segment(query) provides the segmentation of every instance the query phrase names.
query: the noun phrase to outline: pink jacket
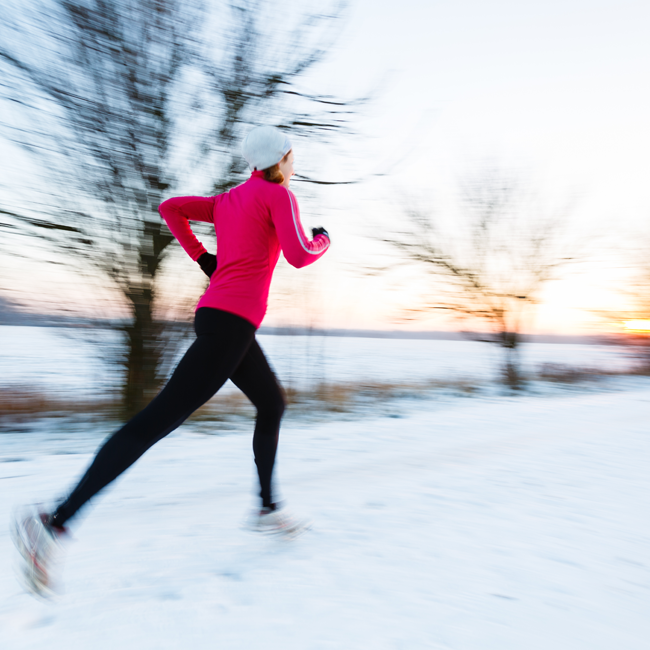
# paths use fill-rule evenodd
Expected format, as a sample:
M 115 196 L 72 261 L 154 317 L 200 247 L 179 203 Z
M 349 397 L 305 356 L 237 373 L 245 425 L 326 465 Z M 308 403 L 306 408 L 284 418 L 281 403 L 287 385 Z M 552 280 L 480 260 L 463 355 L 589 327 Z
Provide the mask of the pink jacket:
M 167 200 L 159 206 L 159 212 L 178 241 L 191 258 L 196 261 L 206 250 L 191 230 L 189 221 L 214 222 L 217 241 L 217 270 L 211 277 L 209 287 L 198 302 L 197 307 L 212 307 L 239 315 L 258 328 L 266 312 L 271 279 L 281 251 L 292 266 L 299 268 L 313 263 L 326 251 L 331 243 L 326 235 L 317 235 L 312 242 L 306 236 L 301 225 L 297 202 L 292 192 L 284 187 L 264 180 L 262 171 L 255 171 L 246 182 L 225 193 L 211 197 L 178 197 Z

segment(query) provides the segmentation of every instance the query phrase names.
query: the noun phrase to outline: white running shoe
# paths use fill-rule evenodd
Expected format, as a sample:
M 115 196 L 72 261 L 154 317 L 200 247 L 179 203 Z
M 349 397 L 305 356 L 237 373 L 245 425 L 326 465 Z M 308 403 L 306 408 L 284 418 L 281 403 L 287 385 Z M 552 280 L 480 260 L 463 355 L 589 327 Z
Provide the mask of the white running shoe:
M 15 513 L 12 529 L 13 541 L 23 560 L 20 573 L 27 588 L 33 593 L 39 596 L 48 597 L 55 593 L 53 574 L 53 568 L 62 551 L 61 538 L 68 532 L 65 528 L 49 525 L 50 516 L 33 505 L 21 512 Z
M 284 508 L 280 509 L 262 508 L 254 512 L 247 523 L 246 527 L 250 530 L 268 535 L 278 535 L 293 538 L 298 536 L 311 528 L 311 521 L 296 518 L 289 513 Z

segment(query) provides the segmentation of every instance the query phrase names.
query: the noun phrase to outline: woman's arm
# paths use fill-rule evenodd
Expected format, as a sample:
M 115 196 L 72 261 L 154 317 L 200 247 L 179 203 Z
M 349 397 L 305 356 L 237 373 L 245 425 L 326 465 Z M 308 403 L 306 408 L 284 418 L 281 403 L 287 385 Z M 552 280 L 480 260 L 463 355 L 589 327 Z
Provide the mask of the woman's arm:
M 282 192 L 277 193 L 277 197 L 271 207 L 271 216 L 276 229 L 282 250 L 286 259 L 293 267 L 300 268 L 308 265 L 319 259 L 330 246 L 330 238 L 324 234 L 319 234 L 311 241 L 307 238 L 301 225 L 298 205 L 293 193 L 284 187 Z
M 214 218 L 213 214 L 215 197 L 203 197 L 190 196 L 171 198 L 162 203 L 158 209 L 161 216 L 167 224 L 170 230 L 190 257 L 196 262 L 200 256 L 207 252 L 202 243 L 198 241 L 189 224 L 190 220 L 196 221 L 213 222 Z

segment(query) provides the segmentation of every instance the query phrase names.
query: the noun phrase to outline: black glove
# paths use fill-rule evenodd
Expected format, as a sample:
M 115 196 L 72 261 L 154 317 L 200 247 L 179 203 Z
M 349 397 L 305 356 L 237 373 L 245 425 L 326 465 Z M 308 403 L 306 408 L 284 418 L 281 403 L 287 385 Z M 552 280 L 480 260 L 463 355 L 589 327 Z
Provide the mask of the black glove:
M 313 238 L 320 234 L 325 235 L 331 241 L 330 237 L 327 231 L 322 227 L 317 227 L 319 228 L 312 228 L 312 234 Z
M 210 278 L 216 270 L 217 266 L 217 258 L 215 255 L 205 252 L 198 258 L 197 262 L 200 266 L 204 273 Z

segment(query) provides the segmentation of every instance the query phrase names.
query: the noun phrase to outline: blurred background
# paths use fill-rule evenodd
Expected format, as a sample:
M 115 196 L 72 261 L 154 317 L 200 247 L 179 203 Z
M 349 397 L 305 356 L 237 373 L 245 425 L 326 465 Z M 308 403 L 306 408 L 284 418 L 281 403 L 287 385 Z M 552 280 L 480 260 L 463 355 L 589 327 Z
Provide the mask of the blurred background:
M 351 412 L 406 396 L 542 391 L 635 381 L 649 373 L 647 334 L 650 329 L 650 204 L 645 181 L 650 173 L 650 91 L 644 80 L 650 48 L 644 30 L 650 10 L 640 2 L 421 2 L 352 1 L 323 3 L 196 0 L 38 0 L 3 3 L 0 27 L 0 382 L 0 422 L 10 428 L 39 414 L 126 416 L 147 404 L 192 338 L 192 310 L 205 285 L 201 270 L 181 250 L 157 214 L 157 206 L 169 196 L 219 193 L 245 180 L 248 173 L 239 148 L 243 136 L 254 124 L 274 124 L 286 130 L 294 143 L 297 175 L 293 183 L 306 229 L 323 224 L 332 235 L 333 246 L 321 262 L 298 272 L 280 260 L 261 337 L 297 414 L 302 411 Z M 241 397 L 229 389 L 199 416 L 210 419 L 252 414 Z M 214 252 L 214 233 L 198 224 L 197 235 Z
M 193 309 L 206 286 L 205 277 L 174 240 L 156 210 L 167 197 L 221 193 L 249 176 L 239 146 L 253 125 L 270 124 L 286 130 L 294 146 L 296 175 L 292 181 L 306 232 L 323 225 L 333 245 L 317 264 L 297 271 L 280 258 L 259 340 L 287 393 L 274 495 L 314 520 L 314 528 L 294 543 L 256 537 L 240 527 L 258 497 L 251 448 L 253 408 L 230 384 L 96 499 L 68 551 L 64 592 L 55 606 L 30 599 L 13 578 L 9 526 L 0 525 L 0 622 L 3 648 L 281 648 L 535 650 L 646 650 L 650 636 L 648 547 L 650 326 L 650 84 L 650 3 L 628 0 L 275 0 L 3 0 L 0 4 L 0 487 L 0 522 L 9 522 L 13 505 L 61 498 L 86 468 L 102 439 L 153 397 L 193 338 Z M 207 224 L 192 224 L 210 253 L 219 246 Z

